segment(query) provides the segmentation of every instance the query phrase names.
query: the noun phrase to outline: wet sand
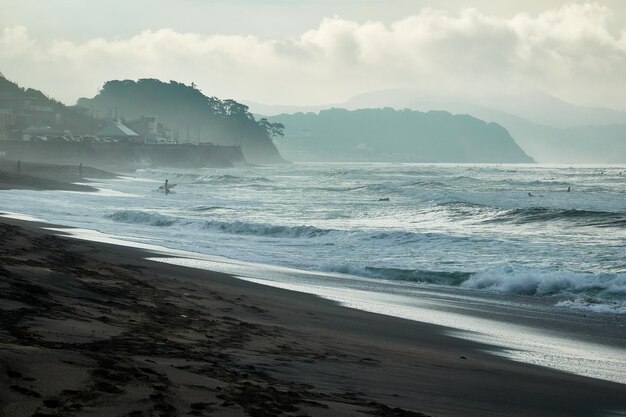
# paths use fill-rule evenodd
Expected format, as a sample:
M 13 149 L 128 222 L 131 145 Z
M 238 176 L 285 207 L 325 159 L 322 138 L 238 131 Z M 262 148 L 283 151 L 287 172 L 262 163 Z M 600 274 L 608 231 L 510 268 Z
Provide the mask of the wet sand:
M 97 190 L 93 187 L 79 183 L 86 183 L 90 181 L 86 178 L 96 179 L 101 178 L 116 178 L 117 174 L 87 166 L 80 167 L 75 165 L 66 165 L 20 161 L 18 166 L 18 161 L 6 159 L 0 159 L 0 190 L 7 189 L 58 190 L 92 192 Z
M 0 222 L 0 318 L 0 416 L 100 415 L 121 416 L 175 415 L 328 416 L 584 416 L 605 415 L 608 410 L 626 410 L 626 386 L 577 376 L 506 360 L 483 352 L 484 345 L 444 335 L 444 328 L 345 308 L 317 297 L 244 282 L 224 274 L 153 262 L 143 259 L 150 254 L 137 249 L 70 239 L 43 230 L 37 224 L 4 218 Z

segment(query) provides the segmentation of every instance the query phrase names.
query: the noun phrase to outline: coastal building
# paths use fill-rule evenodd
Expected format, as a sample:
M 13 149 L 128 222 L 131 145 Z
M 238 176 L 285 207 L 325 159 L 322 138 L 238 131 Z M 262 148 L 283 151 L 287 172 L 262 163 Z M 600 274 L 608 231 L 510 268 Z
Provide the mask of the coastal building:
M 8 140 L 11 136 L 11 131 L 14 127 L 16 122 L 16 117 L 12 109 L 4 108 L 0 108 L 0 140 Z
M 138 119 L 130 120 L 125 121 L 126 125 L 134 131 L 138 133 L 141 138 L 141 142 L 148 144 L 173 144 L 177 142 L 170 137 L 170 130 L 163 124 L 159 122 L 157 116 L 142 116 Z
M 111 122 L 99 131 L 94 135 L 98 138 L 105 139 L 112 139 L 118 141 L 136 142 L 140 139 L 140 135 L 123 124 L 118 120 L 116 120 Z
M 0 107 L 10 109 L 17 117 L 17 121 L 20 125 L 25 126 L 43 124 L 59 125 L 61 121 L 61 114 L 52 106 L 43 99 L 39 97 L 31 96 L 22 97 L 18 96 L 0 96 Z
M 67 132 L 60 131 L 53 128 L 48 125 L 34 125 L 28 127 L 22 131 L 22 141 L 47 141 L 54 137 L 61 137 L 67 133 Z

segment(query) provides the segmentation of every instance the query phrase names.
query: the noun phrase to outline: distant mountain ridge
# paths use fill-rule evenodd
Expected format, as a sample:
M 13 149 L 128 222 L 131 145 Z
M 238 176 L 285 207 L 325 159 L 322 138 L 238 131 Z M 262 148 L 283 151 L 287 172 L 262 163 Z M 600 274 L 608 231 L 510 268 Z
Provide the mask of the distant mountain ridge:
M 221 145 L 240 145 L 247 161 L 260 164 L 285 162 L 280 155 L 271 140 L 266 125 L 256 120 L 245 105 L 229 99 L 223 100 L 205 95 L 193 85 L 189 86 L 173 81 L 167 83 L 154 79 L 140 79 L 136 80 L 115 80 L 106 82 L 100 92 L 93 98 L 80 98 L 77 104 L 98 113 L 135 118 L 142 116 L 157 116 L 160 122 L 164 123 L 172 129 L 172 134 L 180 142 L 210 142 Z
M 463 107 L 470 110 L 477 109 L 488 109 L 520 117 L 538 125 L 544 125 L 563 129 L 567 128 L 594 125 L 626 124 L 626 111 L 622 111 L 608 108 L 584 107 L 569 103 L 544 93 L 536 92 L 515 95 L 503 93 L 495 96 L 481 97 L 446 95 L 442 95 L 425 92 L 418 89 L 392 89 L 376 91 L 360 94 L 349 99 L 343 106 L 350 109 L 378 107 L 410 108 L 423 111 L 428 110 L 445 110 Z
M 318 113 L 283 114 L 271 117 L 271 121 L 283 123 L 285 127 L 285 136 L 278 143 L 279 148 L 289 158 L 297 160 L 344 161 L 370 161 L 484 163 L 528 163 L 533 161 L 515 142 L 506 129 L 495 123 L 486 123 L 468 115 L 453 115 L 447 112 L 435 111 L 424 113 L 418 111 L 385 109 L 363 109 L 350 111 L 343 109 L 322 110 Z
M 626 124 L 591 125 L 562 128 L 537 124 L 517 116 L 494 110 L 472 106 L 449 104 L 445 107 L 457 112 L 470 113 L 484 120 L 497 122 L 505 126 L 521 147 L 531 156 L 539 162 L 550 163 L 592 163 L 603 164 L 626 163 Z
M 355 96 L 343 104 L 334 106 L 349 109 L 391 107 L 397 109 L 407 108 L 420 111 L 438 110 L 450 112 L 454 114 L 467 114 L 488 122 L 495 122 L 506 128 L 517 143 L 525 152 L 538 162 L 551 163 L 626 163 L 626 111 L 598 108 L 588 108 L 576 106 L 545 94 L 535 93 L 520 97 L 502 96 L 489 103 L 484 100 L 475 103 L 469 99 L 439 96 L 425 93 L 415 89 L 397 89 L 370 92 Z M 276 110 L 289 112 L 289 106 L 272 106 L 250 103 L 253 111 L 270 115 Z M 308 111 L 317 111 L 325 106 L 311 106 Z M 292 111 L 304 111 L 305 107 L 293 106 Z

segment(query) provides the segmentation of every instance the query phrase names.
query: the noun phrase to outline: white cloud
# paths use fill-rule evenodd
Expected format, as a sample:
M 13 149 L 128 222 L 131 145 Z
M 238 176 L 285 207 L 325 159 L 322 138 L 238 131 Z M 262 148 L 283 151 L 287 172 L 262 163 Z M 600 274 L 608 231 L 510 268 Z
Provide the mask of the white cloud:
M 290 39 L 263 39 L 253 36 L 208 36 L 165 29 L 143 32 L 133 37 L 117 39 L 93 39 L 85 41 L 34 39 L 24 27 L 6 27 L 0 35 L 0 72 L 22 84 L 36 87 L 66 102 L 73 102 L 78 96 L 93 95 L 104 81 L 111 79 L 151 77 L 197 83 L 207 94 L 273 103 L 307 104 L 337 102 L 364 91 L 398 87 L 415 87 L 427 90 L 471 94 L 540 90 L 582 104 L 605 105 L 626 108 L 626 28 L 618 35 L 607 30 L 611 11 L 596 4 L 572 4 L 535 15 L 519 14 L 511 18 L 494 17 L 472 9 L 463 10 L 457 14 L 427 9 L 387 25 L 373 21 L 360 23 L 335 17 L 324 19 L 317 28 Z

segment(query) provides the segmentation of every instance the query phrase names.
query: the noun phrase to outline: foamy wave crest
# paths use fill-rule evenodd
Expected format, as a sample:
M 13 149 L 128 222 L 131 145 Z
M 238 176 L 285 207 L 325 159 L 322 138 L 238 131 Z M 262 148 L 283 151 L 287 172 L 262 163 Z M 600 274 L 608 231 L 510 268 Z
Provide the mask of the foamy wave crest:
M 405 188 L 413 188 L 434 189 L 446 189 L 453 188 L 451 185 L 440 181 L 430 181 L 424 180 L 422 181 L 414 181 L 401 185 Z
M 104 216 L 107 218 L 117 222 L 149 225 L 154 226 L 171 226 L 177 222 L 178 220 L 158 213 L 142 211 L 128 210 L 123 210 L 110 214 Z
M 152 177 L 163 178 L 167 178 L 171 181 L 173 180 L 185 182 L 192 182 L 204 177 L 202 174 L 174 172 L 150 169 L 141 169 L 136 171 L 138 172 L 136 173 L 146 175 Z
M 217 175 L 205 176 L 198 178 L 194 181 L 197 184 L 211 183 L 224 184 L 255 184 L 272 183 L 272 181 L 267 178 L 258 176 L 253 177 L 239 176 L 230 175 L 224 174 L 226 175 Z
M 558 301 L 555 306 L 600 313 L 626 314 L 626 273 L 592 273 L 565 271 L 548 271 L 535 268 L 513 267 L 509 265 L 505 265 L 474 274 L 460 284 L 461 287 L 516 295 L 541 296 L 573 297 L 573 299 Z
M 548 271 L 536 268 L 514 267 L 510 265 L 504 265 L 473 274 L 459 286 L 466 288 L 479 289 L 502 293 L 537 296 L 547 296 L 554 295 L 573 296 L 577 295 L 611 299 L 626 296 L 626 273 L 602 273 L 596 274 L 592 273 L 565 271 Z
M 220 206 L 195 206 L 188 209 L 195 212 L 205 212 L 221 210 L 235 210 L 232 208 Z
M 294 226 L 278 225 L 255 223 L 240 221 L 228 222 L 227 221 L 174 218 L 153 212 L 129 210 L 123 210 L 104 216 L 107 218 L 117 222 L 148 225 L 153 226 L 169 226 L 176 225 L 183 226 L 198 230 L 204 230 L 232 234 L 263 236 L 271 237 L 294 238 L 311 238 L 325 235 L 329 233 L 338 231 L 327 229 L 322 229 L 312 226 L 300 225 L 302 226 Z
M 626 227 L 626 214 L 622 213 L 598 211 L 567 209 L 555 209 L 543 207 L 529 207 L 525 208 L 519 208 L 502 212 L 486 222 L 504 222 L 517 223 L 542 222 L 558 220 L 570 221 L 581 225 L 605 227 Z
M 260 236 L 295 238 L 300 238 L 304 237 L 311 238 L 325 235 L 333 231 L 332 230 L 320 229 L 313 226 L 291 226 L 251 223 L 239 221 L 232 222 L 212 221 L 205 221 L 204 227 L 212 231 L 216 231 L 233 234 L 255 235 Z
M 577 309 L 577 310 L 590 311 L 596 313 L 604 313 L 626 315 L 626 301 L 604 301 L 600 302 L 590 297 L 579 297 L 573 300 L 567 300 L 556 303 L 556 306 Z
M 559 301 L 555 306 L 591 311 L 599 313 L 626 314 L 626 274 L 618 273 L 608 273 L 598 274 L 563 271 L 549 271 L 505 265 L 477 273 L 454 271 L 435 271 L 415 269 L 372 267 L 357 267 L 347 264 L 339 265 L 322 265 L 322 269 L 326 271 L 394 281 L 405 281 L 450 286 L 515 295 L 522 295 L 543 297 L 558 296 Z M 566 297 L 573 297 L 574 299 L 562 300 Z

